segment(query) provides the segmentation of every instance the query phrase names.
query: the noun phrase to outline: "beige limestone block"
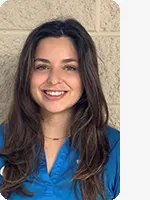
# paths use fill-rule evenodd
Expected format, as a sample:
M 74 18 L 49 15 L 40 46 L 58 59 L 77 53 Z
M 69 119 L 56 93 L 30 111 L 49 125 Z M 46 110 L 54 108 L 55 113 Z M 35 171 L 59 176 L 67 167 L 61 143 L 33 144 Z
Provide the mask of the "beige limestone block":
M 68 0 L 16 0 L 18 1 L 13 0 L 9 0 L 3 4 L 0 8 L 0 29 L 31 29 L 40 24 L 51 19 L 58 17 L 66 16 L 67 17 L 73 17 L 80 21 L 88 30 L 95 30 L 96 12 L 96 0 L 72 0 L 74 1 Z
M 14 74 L 15 69 L 18 61 L 18 57 L 22 48 L 24 43 L 27 36 L 28 35 L 19 35 L 1 34 L 0 32 L 0 69 L 1 71 L 0 82 L 2 85 L 2 81 L 4 83 L 6 79 L 10 79 L 11 75 Z
M 120 44 L 119 46 L 120 42 L 119 37 L 113 36 L 94 36 L 93 38 L 96 46 L 98 55 L 103 61 L 103 63 L 102 63 L 99 58 L 99 70 L 100 78 L 102 83 L 103 89 L 106 99 L 109 104 L 119 104 L 120 100 Z
M 14 76 L 16 71 L 18 60 L 19 55 L 24 42 L 27 36 L 23 35 L 16 35 L 0 34 L 0 72 L 1 70 L 0 77 L 0 123 L 4 120 L 7 114 L 10 102 L 12 98 L 12 90 L 14 82 Z
M 100 0 L 101 4 L 100 2 L 100 31 L 113 32 L 119 32 L 120 30 L 120 10 L 119 6 L 115 1 L 111 0 Z

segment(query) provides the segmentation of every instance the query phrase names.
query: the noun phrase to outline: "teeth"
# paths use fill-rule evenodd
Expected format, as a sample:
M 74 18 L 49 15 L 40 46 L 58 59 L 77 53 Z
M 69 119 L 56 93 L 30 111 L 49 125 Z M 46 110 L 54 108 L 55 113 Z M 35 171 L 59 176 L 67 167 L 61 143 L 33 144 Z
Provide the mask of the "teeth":
M 57 96 L 61 95 L 65 93 L 64 91 L 60 92 L 52 92 L 46 91 L 45 90 L 46 94 L 53 96 Z

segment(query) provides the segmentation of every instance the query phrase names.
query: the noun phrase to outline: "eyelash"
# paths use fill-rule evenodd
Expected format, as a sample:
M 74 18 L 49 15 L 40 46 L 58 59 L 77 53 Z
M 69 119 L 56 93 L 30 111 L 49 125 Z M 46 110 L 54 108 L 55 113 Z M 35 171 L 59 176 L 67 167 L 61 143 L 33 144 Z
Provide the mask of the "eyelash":
M 45 65 L 37 65 L 39 66 L 35 66 L 35 70 L 39 70 L 40 71 L 49 69 L 49 67 Z M 75 71 L 76 69 L 76 67 L 75 66 L 67 65 L 68 66 L 64 66 L 64 70 L 69 71 Z M 69 66 L 69 70 L 65 70 L 68 68 Z
M 76 67 L 68 65 L 63 67 L 66 69 L 68 67 L 72 68 L 71 69 L 71 70 L 68 71 L 75 71 L 76 69 Z
M 41 71 L 42 70 L 48 69 L 48 66 L 45 65 L 40 65 L 35 67 L 36 70 L 40 70 Z M 41 69 L 42 68 L 42 69 Z M 44 68 L 44 69 L 43 69 Z

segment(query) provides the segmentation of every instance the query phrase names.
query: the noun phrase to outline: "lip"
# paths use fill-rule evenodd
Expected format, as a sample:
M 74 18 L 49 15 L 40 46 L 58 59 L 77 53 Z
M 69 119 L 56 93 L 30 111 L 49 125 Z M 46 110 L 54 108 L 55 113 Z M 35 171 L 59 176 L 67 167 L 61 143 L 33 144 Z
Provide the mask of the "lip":
M 68 92 L 65 90 L 54 90 L 50 89 L 52 90 L 48 89 L 44 89 L 43 91 L 56 92 L 63 92 L 61 91 Z
M 53 101 L 61 99 L 66 95 L 67 91 L 64 91 L 64 94 L 63 94 L 56 96 L 51 96 L 45 93 L 45 91 L 57 92 L 55 91 L 59 92 L 64 90 L 44 90 L 43 93 L 45 97 L 49 100 L 52 100 Z

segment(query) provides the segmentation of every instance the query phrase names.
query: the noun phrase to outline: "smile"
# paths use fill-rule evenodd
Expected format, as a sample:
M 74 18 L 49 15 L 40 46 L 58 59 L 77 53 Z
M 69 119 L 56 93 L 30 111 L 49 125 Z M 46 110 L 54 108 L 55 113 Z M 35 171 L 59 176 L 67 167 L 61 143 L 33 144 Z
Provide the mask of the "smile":
M 57 100 L 58 100 L 62 98 L 66 95 L 67 91 L 50 91 L 44 90 L 45 97 L 49 100 L 54 100 L 52 101 Z
M 59 96 L 65 93 L 64 91 L 59 91 L 61 92 L 56 91 L 56 92 L 45 91 L 46 94 L 52 96 Z

